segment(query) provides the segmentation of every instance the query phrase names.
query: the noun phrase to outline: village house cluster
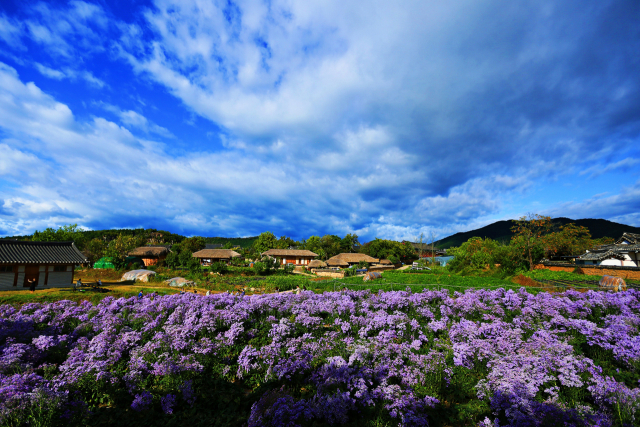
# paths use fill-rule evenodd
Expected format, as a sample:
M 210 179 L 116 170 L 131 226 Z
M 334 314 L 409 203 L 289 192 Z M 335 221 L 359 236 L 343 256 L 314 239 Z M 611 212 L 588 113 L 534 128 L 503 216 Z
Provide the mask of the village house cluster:
M 40 287 L 70 287 L 73 283 L 74 270 L 76 266 L 89 264 L 87 257 L 71 242 L 39 242 L 8 240 L 0 240 L 0 290 L 20 289 L 34 284 Z M 386 259 L 378 259 L 362 253 L 341 253 L 324 261 L 317 259 L 319 255 L 309 250 L 293 249 L 269 249 L 261 254 L 261 259 L 268 257 L 276 260 L 281 265 L 301 266 L 312 270 L 348 268 L 366 261 L 374 269 L 394 268 L 392 262 Z M 640 234 L 624 233 L 614 244 L 597 247 L 579 256 L 573 257 L 577 266 L 604 266 L 635 268 L 639 267 Z M 191 255 L 206 267 L 218 262 L 231 263 L 232 259 L 241 258 L 241 254 L 231 249 L 224 249 L 218 244 L 207 246 Z M 170 245 L 150 245 L 134 249 L 128 255 L 134 259 L 139 260 L 146 266 L 156 265 L 167 257 L 171 250 Z M 105 268 L 106 261 L 101 260 L 94 265 L 95 268 Z

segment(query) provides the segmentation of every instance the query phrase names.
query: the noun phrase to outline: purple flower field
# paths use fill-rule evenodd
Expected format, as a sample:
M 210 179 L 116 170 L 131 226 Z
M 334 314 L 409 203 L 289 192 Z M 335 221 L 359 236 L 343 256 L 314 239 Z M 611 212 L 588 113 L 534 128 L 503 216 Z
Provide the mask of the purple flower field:
M 475 426 L 636 426 L 640 417 L 640 292 L 568 292 L 560 295 L 494 290 L 473 290 L 451 294 L 445 291 L 387 292 L 354 291 L 237 297 L 225 294 L 204 297 L 191 294 L 122 299 L 107 298 L 97 305 L 64 301 L 48 304 L 27 304 L 18 309 L 0 305 L 0 425 L 90 425 L 105 407 L 125 417 L 145 416 L 150 420 L 193 419 L 211 403 L 212 380 L 235 387 L 250 401 L 243 414 L 227 421 L 227 425 L 271 426 L 336 425 L 390 426 L 464 425 Z

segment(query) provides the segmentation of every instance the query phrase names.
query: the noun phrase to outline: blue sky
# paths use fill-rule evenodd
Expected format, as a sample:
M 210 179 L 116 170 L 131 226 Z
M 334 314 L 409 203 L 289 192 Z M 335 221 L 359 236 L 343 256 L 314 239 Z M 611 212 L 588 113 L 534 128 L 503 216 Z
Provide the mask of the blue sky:
M 36 2 L 6 0 L 0 3 L 0 236 L 32 233 L 36 229 L 76 223 L 89 229 L 143 227 L 207 236 L 250 236 L 267 230 L 299 239 L 315 234 L 357 233 L 365 240 L 373 238 L 412 239 L 419 234 L 444 236 L 530 213 L 577 218 L 603 218 L 640 227 L 640 3 L 636 1 L 378 1 L 240 1 L 168 0 L 58 1 Z

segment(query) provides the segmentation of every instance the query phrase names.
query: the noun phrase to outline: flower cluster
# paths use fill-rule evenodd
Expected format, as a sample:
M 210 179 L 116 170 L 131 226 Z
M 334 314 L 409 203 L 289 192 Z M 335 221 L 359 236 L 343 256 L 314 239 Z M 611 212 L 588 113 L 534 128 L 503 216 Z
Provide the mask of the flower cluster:
M 100 404 L 127 405 L 136 412 L 151 411 L 172 416 L 197 404 L 204 389 L 202 377 L 214 377 L 236 383 L 259 394 L 246 418 L 250 426 L 303 425 L 311 420 L 337 425 L 365 417 L 380 417 L 399 426 L 425 426 L 451 408 L 472 408 L 465 414 L 481 426 L 612 425 L 633 425 L 640 419 L 640 328 L 640 292 L 572 292 L 556 295 L 498 290 L 474 290 L 451 294 L 446 291 L 400 292 L 355 291 L 267 295 L 238 297 L 226 294 L 201 296 L 191 294 L 122 299 L 107 298 L 96 305 L 66 301 L 47 304 L 26 304 L 19 309 L 0 305 L 0 423 L 30 416 L 38 407 L 47 407 L 50 413 L 65 414 L 73 407 L 94 407 Z

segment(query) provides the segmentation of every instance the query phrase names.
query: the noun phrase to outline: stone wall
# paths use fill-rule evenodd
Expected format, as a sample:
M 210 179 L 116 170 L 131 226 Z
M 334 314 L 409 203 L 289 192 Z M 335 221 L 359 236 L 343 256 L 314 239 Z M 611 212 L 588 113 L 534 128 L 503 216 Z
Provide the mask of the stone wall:
M 534 266 L 534 269 L 547 269 L 551 271 L 558 271 L 573 272 L 576 267 L 578 267 L 587 275 L 600 276 L 607 275 L 619 277 L 626 279 L 636 280 L 640 280 L 640 268 L 636 267 L 611 266 L 589 265 L 578 265 L 566 263 L 542 263 Z
M 331 270 L 317 269 L 319 270 L 315 270 L 315 274 L 318 276 L 328 277 L 335 278 L 344 278 L 344 272 L 342 272 Z

